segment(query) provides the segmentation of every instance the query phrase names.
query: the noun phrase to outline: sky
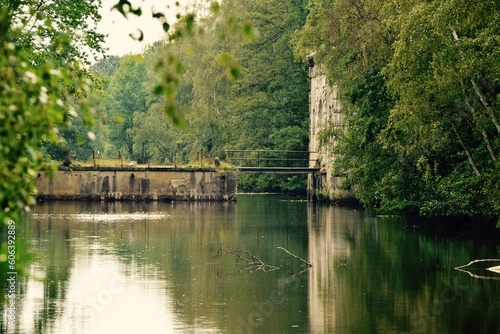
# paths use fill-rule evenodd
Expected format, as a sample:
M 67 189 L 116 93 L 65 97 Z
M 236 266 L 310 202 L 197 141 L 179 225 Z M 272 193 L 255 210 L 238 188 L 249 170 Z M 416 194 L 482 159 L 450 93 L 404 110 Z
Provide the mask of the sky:
M 110 10 L 120 0 L 103 0 L 103 6 L 100 11 L 102 19 L 97 28 L 97 32 L 107 35 L 105 47 L 109 48 L 107 55 L 116 55 L 121 56 L 131 53 L 142 53 L 144 46 L 160 39 L 165 35 L 161 24 L 158 19 L 152 17 L 152 10 L 159 11 L 165 14 L 167 18 L 167 22 L 171 25 L 176 21 L 176 15 L 180 9 L 175 4 L 177 0 L 129 0 L 134 7 L 142 6 L 142 16 L 129 15 L 129 18 L 124 18 L 122 14 L 116 10 Z M 134 33 L 140 28 L 144 34 L 144 39 L 141 43 L 132 39 L 129 34 Z M 181 5 L 187 1 L 180 0 Z

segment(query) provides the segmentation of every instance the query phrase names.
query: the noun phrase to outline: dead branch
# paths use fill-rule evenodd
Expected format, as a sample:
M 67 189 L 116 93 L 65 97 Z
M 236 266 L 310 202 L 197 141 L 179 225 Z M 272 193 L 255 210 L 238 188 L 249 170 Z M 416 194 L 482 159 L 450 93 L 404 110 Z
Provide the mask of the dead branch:
M 255 270 L 261 270 L 265 272 L 268 272 L 280 269 L 280 268 L 275 266 L 269 265 L 253 254 L 245 250 L 237 248 L 233 248 L 229 249 L 221 249 L 222 252 L 235 255 L 235 256 L 244 261 L 249 265 L 241 271 L 247 270 L 251 272 Z
M 277 248 L 284 251 L 291 256 L 296 259 L 302 262 L 307 265 L 307 269 L 308 268 L 312 267 L 312 264 L 307 261 L 303 259 L 298 256 L 297 256 L 290 252 L 288 250 L 281 246 L 278 246 Z
M 487 270 L 500 274 L 500 266 L 494 266 L 496 267 L 491 267 L 487 268 Z
M 459 270 L 468 273 L 471 277 L 479 279 L 497 280 L 500 280 L 500 277 L 498 276 L 488 276 L 475 274 L 470 272 L 470 271 L 462 269 L 457 269 Z
M 455 268 L 455 269 L 460 270 L 465 268 L 473 264 L 483 262 L 500 262 L 500 259 L 478 259 L 471 261 L 468 264 L 461 266 Z
M 255 255 L 246 250 L 238 248 L 220 248 L 216 253 L 214 258 L 218 258 L 224 254 L 231 254 L 235 256 L 242 261 L 246 262 L 247 266 L 240 271 L 246 271 L 253 272 L 257 270 L 261 270 L 267 272 L 274 271 L 280 269 L 280 267 L 267 264 L 265 262 Z M 302 262 L 303 263 L 302 267 L 304 269 L 290 276 L 291 277 L 297 276 L 310 269 L 313 266 L 309 262 L 292 253 L 283 247 L 279 246 L 278 249 L 282 250 L 292 257 Z
M 500 259 L 479 259 L 471 261 L 468 264 L 454 268 L 457 270 L 462 271 L 468 273 L 471 277 L 480 279 L 499 280 L 500 280 L 500 276 L 491 276 L 481 275 L 473 273 L 465 268 L 466 268 L 476 263 L 493 262 L 500 262 Z M 485 270 L 489 270 L 494 273 L 499 273 L 496 269 L 500 267 L 500 266 L 495 266 L 497 267 L 490 267 Z

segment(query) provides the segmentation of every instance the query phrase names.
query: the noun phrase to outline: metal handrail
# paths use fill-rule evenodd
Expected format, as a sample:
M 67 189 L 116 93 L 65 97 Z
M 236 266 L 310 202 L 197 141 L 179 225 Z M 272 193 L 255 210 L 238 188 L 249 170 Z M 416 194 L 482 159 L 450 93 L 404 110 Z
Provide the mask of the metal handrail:
M 305 151 L 301 150 L 271 150 L 258 149 L 254 150 L 226 150 L 226 157 L 227 161 L 258 161 L 256 162 L 271 161 L 296 162 L 301 161 L 306 162 L 317 161 L 317 159 L 312 159 L 310 155 L 312 154 L 317 154 L 318 152 Z M 290 157 L 290 155 L 298 155 L 296 154 L 303 155 L 308 154 L 309 156 L 305 158 Z M 281 154 L 285 156 L 282 157 L 276 157 L 277 154 Z M 257 156 L 248 156 L 253 154 Z M 233 156 L 234 153 L 237 156 Z
M 256 150 L 226 150 L 226 152 L 272 152 L 291 153 L 317 153 L 319 152 L 312 151 L 308 151 L 282 150 L 270 150 L 258 149 Z

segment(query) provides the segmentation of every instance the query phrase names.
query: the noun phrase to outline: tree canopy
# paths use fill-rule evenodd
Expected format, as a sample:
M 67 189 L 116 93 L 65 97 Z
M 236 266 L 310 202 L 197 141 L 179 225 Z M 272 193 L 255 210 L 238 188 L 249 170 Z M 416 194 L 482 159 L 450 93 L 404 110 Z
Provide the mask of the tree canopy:
M 29 210 L 29 206 L 34 204 L 36 191 L 35 182 L 43 163 L 43 145 L 47 148 L 54 144 L 63 140 L 62 135 L 69 137 L 80 137 L 79 141 L 95 137 L 92 132 L 93 118 L 87 98 L 92 92 L 92 75 L 81 65 L 88 62 L 89 57 L 101 53 L 103 36 L 95 32 L 95 24 L 100 18 L 98 12 L 100 1 L 85 1 L 79 0 L 68 2 L 36 1 L 10 1 L 0 0 L 0 159 L 2 163 L 0 169 L 0 202 L 2 206 L 0 213 L 0 235 L 2 235 L 0 257 L 1 287 L 5 285 L 7 272 L 16 271 L 22 275 L 23 264 L 29 257 L 25 254 L 21 239 L 16 241 L 14 254 L 12 251 L 12 244 L 7 242 L 6 232 L 9 225 L 9 233 L 19 223 L 22 212 Z M 68 132 L 67 126 L 72 123 L 81 123 L 81 133 Z
M 118 152 L 133 160 L 163 164 L 189 163 L 202 156 L 223 158 L 227 149 L 263 149 L 308 150 L 308 80 L 303 62 L 310 53 L 331 82 L 339 86 L 343 101 L 344 125 L 340 128 L 326 128 L 321 135 L 324 142 L 335 140 L 336 168 L 346 175 L 345 187 L 352 189 L 364 205 L 388 212 L 414 212 L 431 215 L 472 215 L 497 216 L 500 212 L 500 195 L 498 151 L 500 143 L 499 79 L 499 4 L 494 1 L 413 1 L 297 0 L 282 2 L 274 0 L 228 1 L 221 3 L 198 2 L 174 25 L 169 24 L 162 13 L 154 12 L 151 17 L 162 22 L 166 36 L 139 55 L 105 58 L 89 67 L 91 58 L 103 53 L 103 36 L 95 32 L 100 1 L 75 1 L 68 3 L 0 0 L 1 78 L 1 121 L 0 149 L 2 160 L 2 219 L 6 222 L 34 203 L 34 179 L 45 157 L 60 160 L 66 150 L 72 150 L 76 158 L 86 160 L 96 148 L 103 156 L 116 157 Z M 305 188 L 305 179 L 261 175 L 258 179 L 243 180 L 242 189 L 267 190 Z M 124 15 L 143 15 L 143 10 L 121 0 L 113 7 Z
M 310 12 L 305 26 L 294 35 L 295 54 L 300 58 L 315 51 L 315 61 L 327 75 L 330 81 L 338 84 L 342 95 L 345 121 L 342 129 L 326 129 L 323 134 L 325 140 L 334 138 L 339 144 L 333 149 L 339 158 L 337 167 L 344 171 L 347 178 L 344 186 L 353 190 L 365 206 L 388 212 L 403 212 L 412 211 L 427 215 L 466 215 L 494 217 L 499 215 L 500 192 L 498 155 L 500 140 L 498 121 L 500 115 L 499 104 L 500 36 L 498 22 L 500 11 L 498 1 L 393 1 L 311 0 L 309 4 Z
M 104 156 L 116 157 L 118 151 L 127 158 L 142 163 L 165 164 L 169 165 L 194 163 L 202 158 L 224 158 L 228 149 L 261 149 L 308 150 L 308 80 L 304 65 L 294 59 L 290 39 L 293 32 L 301 27 L 306 17 L 305 3 L 301 1 L 289 2 L 255 0 L 244 2 L 232 0 L 219 5 L 199 3 L 169 29 L 165 39 L 152 45 L 142 55 L 128 55 L 119 59 L 103 59 L 92 67 L 105 83 L 102 94 L 106 97 L 96 104 L 105 111 L 103 117 L 106 121 L 109 136 L 103 146 Z M 305 178 L 260 177 L 248 181 L 248 190 L 306 190 Z M 240 189 L 246 189 L 245 180 L 239 180 Z
M 100 19 L 98 12 L 100 1 L 73 1 L 65 4 L 60 3 L 33 1 L 0 1 L 0 39 L 1 43 L 0 72 L 2 83 L 0 90 L 1 127 L 0 146 L 2 165 L 0 172 L 1 182 L 0 201 L 2 205 L 2 219 L 5 223 L 9 218 L 18 219 L 19 212 L 34 203 L 34 180 L 37 170 L 41 168 L 42 158 L 40 147 L 42 141 L 57 142 L 61 131 L 73 117 L 80 117 L 88 128 L 92 127 L 92 119 L 89 115 L 89 106 L 85 99 L 91 91 L 91 76 L 79 63 L 88 60 L 88 53 L 101 53 L 103 36 L 96 33 L 94 24 Z

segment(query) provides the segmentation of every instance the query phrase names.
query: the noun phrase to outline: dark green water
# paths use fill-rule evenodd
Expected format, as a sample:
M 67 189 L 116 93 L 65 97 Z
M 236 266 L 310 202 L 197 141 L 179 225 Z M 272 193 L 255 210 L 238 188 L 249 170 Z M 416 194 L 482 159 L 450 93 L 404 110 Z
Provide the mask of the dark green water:
M 2 329 L 14 333 L 330 333 L 500 333 L 500 275 L 479 269 L 471 275 L 453 268 L 475 259 L 500 258 L 500 242 L 488 236 L 479 237 L 457 232 L 448 226 L 439 230 L 409 224 L 400 218 L 374 217 L 355 209 L 313 205 L 288 197 L 273 195 L 239 195 L 237 203 L 95 203 L 62 202 L 39 204 L 28 220 L 19 224 L 17 233 L 26 239 L 29 250 L 38 255 L 30 266 L 31 277 L 19 279 L 15 328 L 6 326 L 4 313 Z M 302 259 L 313 265 L 309 269 Z

